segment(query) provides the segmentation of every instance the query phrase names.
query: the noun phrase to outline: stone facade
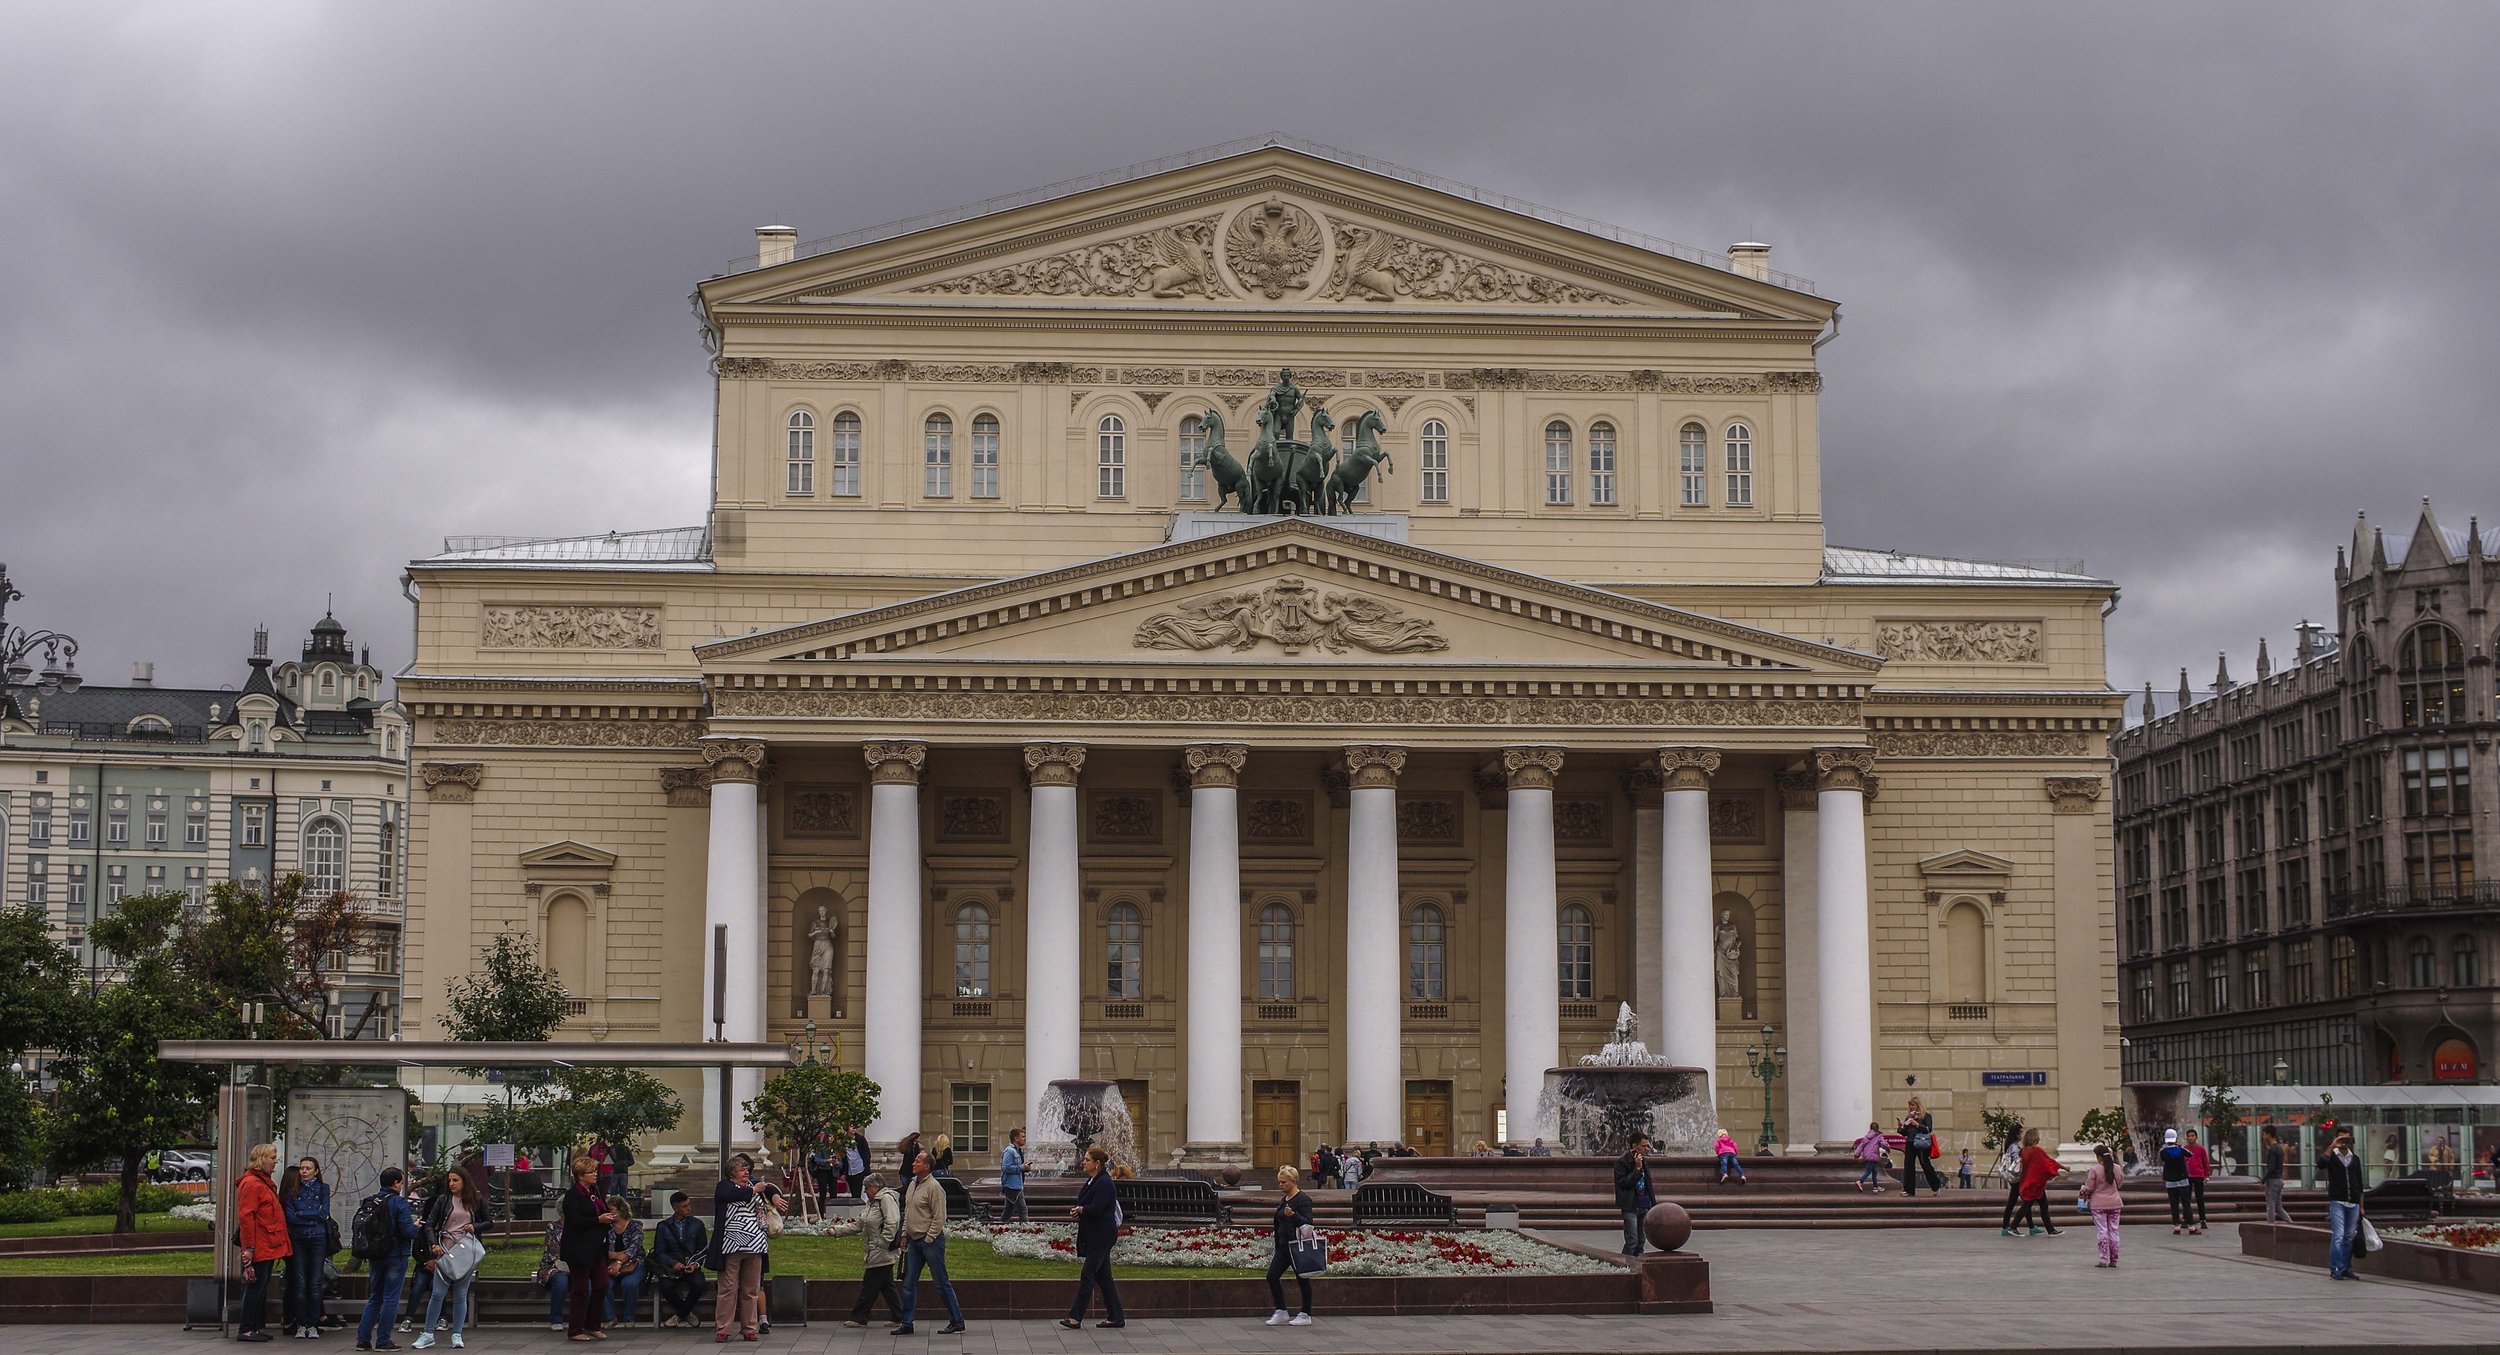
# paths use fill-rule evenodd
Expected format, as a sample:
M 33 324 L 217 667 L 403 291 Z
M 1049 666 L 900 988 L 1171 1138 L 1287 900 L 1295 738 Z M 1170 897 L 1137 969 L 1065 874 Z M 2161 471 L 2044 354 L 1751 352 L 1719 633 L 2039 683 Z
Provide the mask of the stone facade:
M 1142 1117 L 1148 1158 L 1298 1160 L 1317 1140 L 1530 1138 L 1543 1068 L 1596 1048 L 1627 1001 L 1653 1043 L 1713 1067 L 1724 1120 L 1752 1136 L 1764 1093 L 1739 1066 L 1768 1023 L 1793 1064 L 1771 1095 L 1782 1139 L 1825 1139 L 1918 1091 L 1954 1131 L 1976 1128 L 1983 1070 L 2046 1071 L 2045 1086 L 1987 1093 L 2054 1127 L 2116 1095 L 2106 800 L 2093 797 L 2120 702 L 2103 689 L 2100 580 L 2074 573 L 1825 548 L 1812 347 L 1835 308 L 1744 263 L 1725 270 L 1495 209 L 1306 152 L 1274 146 L 796 260 L 776 232 L 756 266 L 701 285 L 722 410 L 707 528 L 570 541 L 466 543 L 411 566 L 421 592 L 417 662 L 402 682 L 428 762 L 465 768 L 418 803 L 409 1010 L 428 1013 L 488 931 L 549 935 L 548 899 L 578 898 L 587 915 L 581 1036 L 706 1037 L 709 929 L 731 928 L 730 1034 L 795 1039 L 811 1021 L 889 1088 L 881 1136 L 955 1128 L 958 1154 L 985 1161 L 1054 1075 L 1117 1079 Z M 1259 399 L 1285 366 L 1341 432 L 1375 412 L 1392 466 L 1348 517 L 1272 520 L 1213 510 L 1220 487 L 1195 456 L 1211 412 L 1246 458 Z M 1722 917 L 1738 931 L 1737 993 L 1675 977 L 1712 947 Z M 1978 969 L 1947 972 L 1948 914 L 1982 915 Z M 601 856 L 554 869 L 532 855 L 568 842 Z M 814 964 L 818 910 L 833 925 L 830 974 Z M 1857 979 L 1814 983 L 1809 950 Z

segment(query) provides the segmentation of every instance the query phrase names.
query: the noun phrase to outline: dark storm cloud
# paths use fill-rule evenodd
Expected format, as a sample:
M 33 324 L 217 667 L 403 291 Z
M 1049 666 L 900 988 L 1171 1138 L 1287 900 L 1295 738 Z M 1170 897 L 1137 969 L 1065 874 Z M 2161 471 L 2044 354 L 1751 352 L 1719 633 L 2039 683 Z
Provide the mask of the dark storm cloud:
M 1846 304 L 1843 335 L 1824 351 L 1825 502 L 1834 542 L 1996 558 L 2083 558 L 2127 587 L 2112 629 L 2115 684 L 2206 672 L 2223 644 L 2244 676 L 2255 638 L 2331 610 L 2328 568 L 2357 508 L 2400 534 L 2422 494 L 2452 523 L 2500 504 L 2487 432 L 2500 404 L 2500 277 L 2486 259 L 2500 207 L 2500 19 L 2480 6 L 2239 6 L 930 6 L 15 7 L 0 31 L 0 555 L 32 596 L 14 617 L 78 630 L 99 679 L 151 657 L 176 681 L 228 673 L 256 620 L 298 633 L 328 594 L 388 668 L 408 657 L 397 569 L 450 532 L 588 531 L 700 520 L 711 406 L 684 294 L 777 219 L 810 238 L 1275 129 L 1709 248 L 1752 237 Z

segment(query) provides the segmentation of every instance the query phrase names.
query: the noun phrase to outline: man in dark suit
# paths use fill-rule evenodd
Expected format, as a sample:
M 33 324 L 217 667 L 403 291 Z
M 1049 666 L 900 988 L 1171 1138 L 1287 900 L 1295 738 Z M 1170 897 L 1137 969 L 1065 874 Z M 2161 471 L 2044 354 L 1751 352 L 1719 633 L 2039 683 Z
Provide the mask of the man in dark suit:
M 1624 1220 L 1624 1254 L 1638 1256 L 1645 1249 L 1641 1225 L 1643 1217 L 1655 1201 L 1646 1166 L 1650 1143 L 1648 1135 L 1636 1133 L 1632 1138 L 1628 1151 L 1615 1161 L 1613 1175 L 1615 1203 Z
M 1124 1311 L 1109 1263 L 1118 1233 L 1120 1214 L 1115 1183 L 1108 1172 L 1108 1154 L 1098 1146 L 1088 1148 L 1082 1167 L 1086 1178 L 1069 1213 L 1076 1222 L 1076 1250 L 1082 1261 L 1079 1285 L 1069 1316 L 1058 1324 L 1069 1330 L 1079 1329 L 1099 1284 L 1107 1318 L 1096 1326 L 1115 1330 L 1125 1326 Z

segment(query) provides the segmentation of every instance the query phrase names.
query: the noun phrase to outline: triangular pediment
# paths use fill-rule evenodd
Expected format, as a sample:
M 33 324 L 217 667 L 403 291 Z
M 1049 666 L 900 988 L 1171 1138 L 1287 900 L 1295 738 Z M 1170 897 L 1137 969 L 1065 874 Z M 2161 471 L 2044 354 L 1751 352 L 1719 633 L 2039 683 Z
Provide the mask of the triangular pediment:
M 1920 875 L 1928 877 L 2006 877 L 2012 875 L 2013 863 L 2008 859 L 1969 849 L 1962 849 L 1922 859 L 1918 864 Z
M 543 870 L 552 869 L 611 870 L 619 859 L 617 854 L 570 839 L 564 839 L 520 853 L 519 862 L 525 868 Z
M 787 665 L 891 662 L 1145 665 L 1157 668 L 1387 666 L 1402 670 L 1671 675 L 1687 681 L 1863 684 L 1881 664 L 1874 656 L 1295 518 L 1282 518 L 1214 535 L 698 647 L 706 668 L 769 671 Z
M 1821 321 L 1833 308 L 1818 298 L 1611 235 L 1596 233 L 1286 146 L 1269 146 L 895 234 L 703 283 L 708 306 L 801 305 L 862 301 L 1050 306 L 1114 303 L 1185 308 L 1306 306 L 1369 309 L 1559 310 Z

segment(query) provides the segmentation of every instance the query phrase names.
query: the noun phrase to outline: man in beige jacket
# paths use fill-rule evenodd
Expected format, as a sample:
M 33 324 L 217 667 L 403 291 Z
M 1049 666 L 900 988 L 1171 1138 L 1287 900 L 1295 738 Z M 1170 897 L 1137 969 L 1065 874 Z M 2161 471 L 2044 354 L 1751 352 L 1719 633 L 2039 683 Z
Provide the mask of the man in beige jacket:
M 905 1266 L 902 1287 L 901 1323 L 895 1334 L 912 1334 L 919 1276 L 924 1265 L 931 1269 L 951 1320 L 943 1334 L 961 1333 L 965 1328 L 960 1303 L 948 1277 L 945 1260 L 945 1228 L 948 1202 L 942 1182 L 933 1176 L 933 1157 L 923 1148 L 911 1162 L 912 1177 L 903 1201 L 903 1228 L 905 1239 Z
M 892 1319 L 891 1325 L 900 1325 L 904 1320 L 894 1282 L 897 1249 L 903 1233 L 903 1214 L 898 1193 L 886 1187 L 882 1173 L 872 1173 L 864 1179 L 865 1205 L 860 1218 L 864 1270 L 861 1286 L 845 1327 L 864 1328 L 875 1303 L 881 1296 Z

